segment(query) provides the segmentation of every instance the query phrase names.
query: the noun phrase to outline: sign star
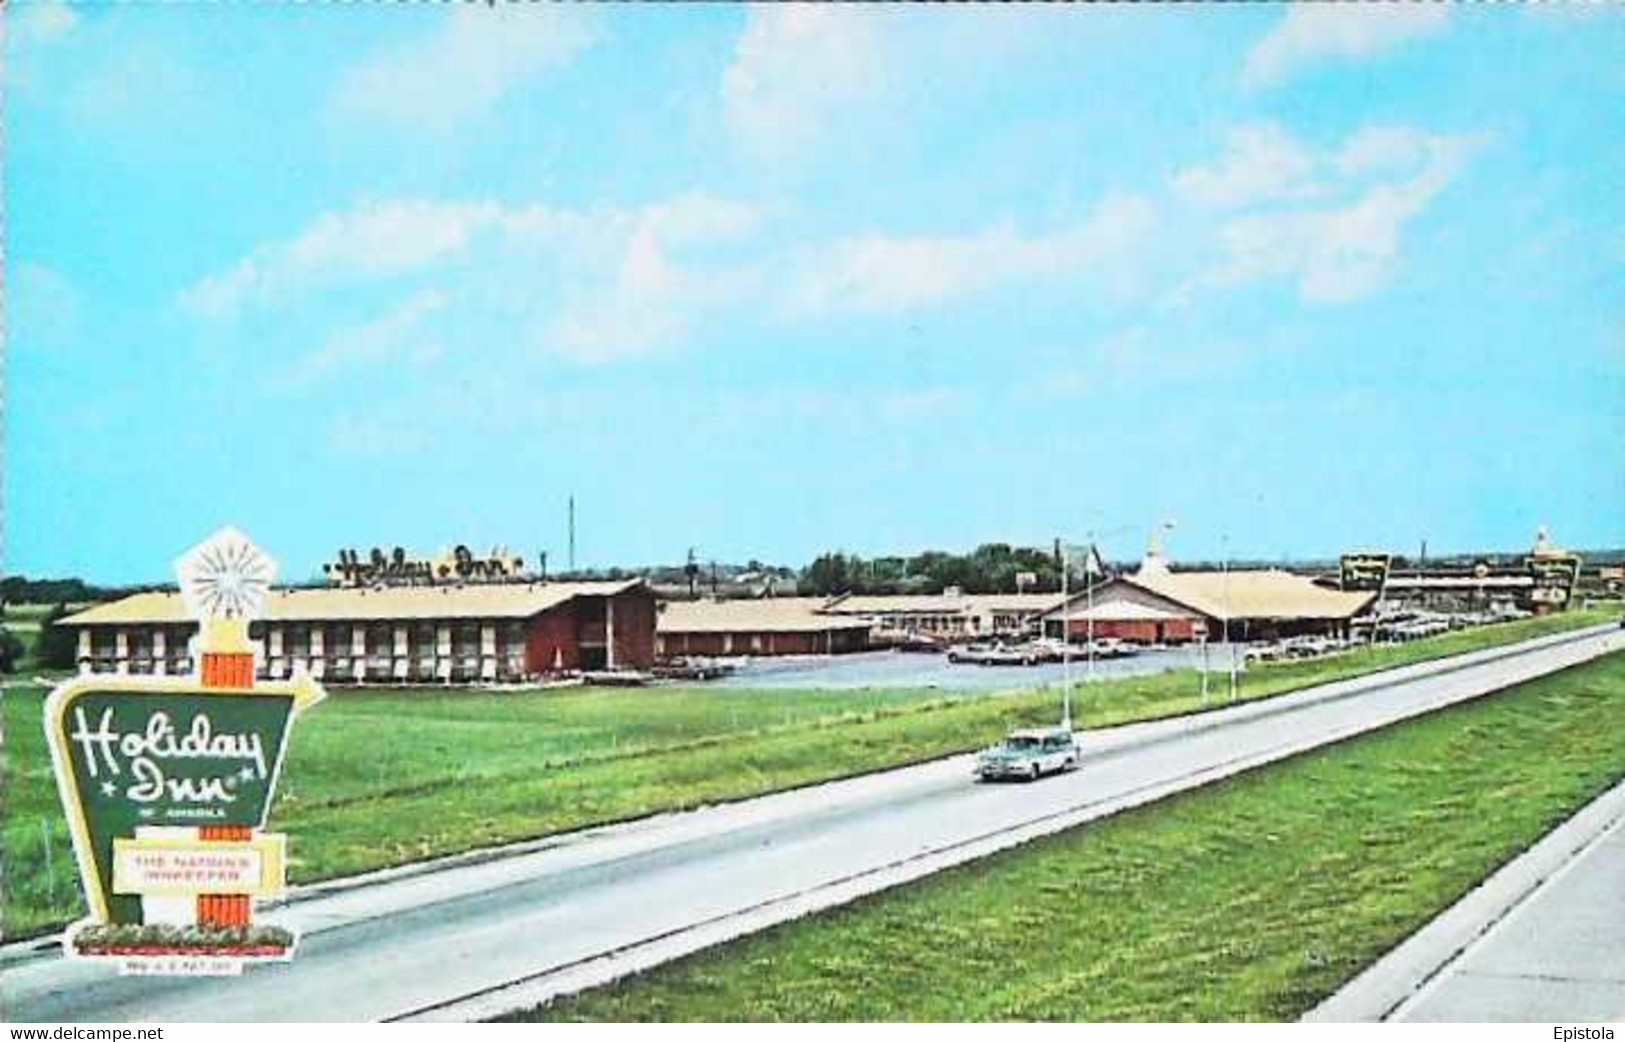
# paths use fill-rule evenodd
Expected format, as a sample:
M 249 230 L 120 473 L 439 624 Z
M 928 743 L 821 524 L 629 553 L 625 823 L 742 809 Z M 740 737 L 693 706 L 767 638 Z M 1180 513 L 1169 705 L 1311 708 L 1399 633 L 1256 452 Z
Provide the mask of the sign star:
M 106 781 L 100 784 L 101 793 L 105 796 L 110 797 L 116 794 L 117 788 L 116 784 L 110 781 Z
M 254 780 L 254 772 L 252 768 L 245 766 L 238 772 L 238 776 L 242 781 L 247 782 Z

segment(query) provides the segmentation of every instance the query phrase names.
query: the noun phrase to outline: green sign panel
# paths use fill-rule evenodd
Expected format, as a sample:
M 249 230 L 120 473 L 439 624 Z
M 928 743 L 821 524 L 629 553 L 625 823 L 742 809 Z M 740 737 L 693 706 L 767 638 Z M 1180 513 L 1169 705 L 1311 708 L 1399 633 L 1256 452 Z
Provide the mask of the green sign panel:
M 1581 567 L 1581 558 L 1575 554 L 1549 553 L 1533 555 L 1526 559 L 1526 565 L 1533 579 L 1534 589 L 1532 596 L 1534 600 L 1555 605 L 1566 605 L 1572 598 Z
M 320 696 L 313 685 L 267 685 L 241 690 L 204 689 L 193 681 L 126 680 L 86 677 L 58 688 L 48 704 L 46 725 L 90 903 L 97 918 L 106 923 L 141 923 L 140 896 L 112 893 L 114 839 L 135 837 L 138 827 L 264 826 L 295 705 Z
M 1340 561 L 1340 587 L 1346 591 L 1380 591 L 1385 585 L 1392 556 L 1384 553 L 1353 553 L 1343 555 Z

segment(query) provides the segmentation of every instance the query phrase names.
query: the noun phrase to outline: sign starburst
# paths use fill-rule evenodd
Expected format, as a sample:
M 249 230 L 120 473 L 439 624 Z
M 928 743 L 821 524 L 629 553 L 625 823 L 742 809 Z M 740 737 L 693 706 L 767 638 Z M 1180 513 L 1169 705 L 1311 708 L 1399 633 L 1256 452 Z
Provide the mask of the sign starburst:
M 176 564 L 181 596 L 188 612 L 197 618 L 231 618 L 252 619 L 259 615 L 276 571 L 276 562 L 239 530 L 227 526 L 189 551 Z

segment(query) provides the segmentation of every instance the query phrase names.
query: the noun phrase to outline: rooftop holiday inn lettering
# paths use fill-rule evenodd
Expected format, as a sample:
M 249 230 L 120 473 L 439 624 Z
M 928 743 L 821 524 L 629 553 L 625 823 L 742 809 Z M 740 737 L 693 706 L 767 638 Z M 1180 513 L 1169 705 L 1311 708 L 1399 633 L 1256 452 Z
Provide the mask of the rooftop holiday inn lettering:
M 344 586 L 394 585 L 433 585 L 438 583 L 497 582 L 514 580 L 523 577 L 523 558 L 509 555 L 503 548 L 493 548 L 486 556 L 477 556 L 465 545 L 460 545 L 431 559 L 408 557 L 406 550 L 397 546 L 387 553 L 376 546 L 365 559 L 354 548 L 339 551 L 335 562 L 325 565 L 323 569 L 331 581 Z

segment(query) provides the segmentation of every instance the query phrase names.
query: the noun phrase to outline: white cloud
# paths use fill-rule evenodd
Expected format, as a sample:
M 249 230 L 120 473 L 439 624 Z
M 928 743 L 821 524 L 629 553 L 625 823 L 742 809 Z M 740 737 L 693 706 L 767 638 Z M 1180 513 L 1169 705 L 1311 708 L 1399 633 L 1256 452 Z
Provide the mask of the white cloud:
M 1363 172 L 1376 168 L 1389 172 L 1400 158 L 1418 164 L 1418 169 L 1404 177 L 1338 187 L 1348 198 L 1336 205 L 1244 214 L 1227 221 L 1218 231 L 1225 258 L 1206 278 L 1210 284 L 1232 285 L 1280 276 L 1295 280 L 1303 299 L 1321 303 L 1344 303 L 1368 295 L 1383 283 L 1400 251 L 1404 229 L 1452 181 L 1483 143 L 1477 137 L 1420 135 L 1414 132 L 1385 132 L 1379 135 L 1355 136 L 1330 165 Z
M 1006 222 L 967 235 L 898 237 L 871 235 L 838 242 L 818 252 L 796 293 L 793 306 L 803 313 L 854 311 L 894 312 L 942 303 L 1012 281 L 1073 275 L 1094 269 L 1102 270 L 1142 244 L 1155 222 L 1155 210 L 1143 196 L 1122 195 L 1106 198 L 1084 222 L 1052 232 L 1024 234 Z
M 1408 127 L 1376 126 L 1362 129 L 1350 137 L 1334 159 L 1337 172 L 1350 177 L 1402 173 L 1414 170 L 1429 158 L 1434 141 L 1429 135 Z
M 52 43 L 62 39 L 72 32 L 80 22 L 80 15 L 67 3 L 60 0 L 36 0 L 36 2 L 7 5 L 7 32 L 14 46 L 25 47 Z
M 14 350 L 59 350 L 72 341 L 79 327 L 81 311 L 80 294 L 70 281 L 54 268 L 37 262 L 20 261 L 13 264 L 8 281 L 7 314 L 7 339 Z
M 738 268 L 709 259 L 707 251 L 753 234 L 761 213 L 751 204 L 691 193 L 637 209 L 568 210 L 537 205 L 511 206 L 488 201 L 391 200 L 323 214 L 289 239 L 263 244 L 221 270 L 201 278 L 178 296 L 183 311 L 206 321 L 233 320 L 291 307 L 318 295 L 375 294 L 381 289 L 405 295 L 376 320 L 339 332 L 296 364 L 293 380 L 307 380 L 341 363 L 388 356 L 388 344 L 427 342 L 438 319 L 498 323 L 505 338 L 588 362 L 622 357 L 663 346 L 685 334 L 694 320 L 734 299 L 741 284 Z
M 443 26 L 432 35 L 372 57 L 350 68 L 342 77 L 332 99 L 336 112 L 359 119 L 375 119 L 401 126 L 444 131 L 484 113 L 510 91 L 526 81 L 565 64 L 594 42 L 594 30 L 584 14 L 572 6 L 544 4 L 506 4 L 498 6 L 463 5 L 446 16 Z
M 297 384 L 319 379 L 347 367 L 393 362 L 423 364 L 434 360 L 440 354 L 441 346 L 433 337 L 425 337 L 425 327 L 429 320 L 444 310 L 448 302 L 447 294 L 435 288 L 416 293 L 378 318 L 334 334 L 315 350 L 295 360 L 289 371 L 289 382 Z
M 503 214 L 502 207 L 489 202 L 455 203 L 409 200 L 364 204 L 354 209 L 324 214 L 293 239 L 260 247 L 227 269 L 201 279 L 181 294 L 182 306 L 196 315 L 216 319 L 233 317 L 246 307 L 272 304 L 319 285 L 333 285 L 413 273 L 464 253 L 475 235 L 493 225 Z
M 818 144 L 835 122 L 859 107 L 865 98 L 880 93 L 886 81 L 882 40 L 877 28 L 882 12 L 844 5 L 800 4 L 750 5 L 746 25 L 720 85 L 726 123 L 749 152 L 770 160 L 783 160 Z
M 1410 40 L 1441 31 L 1449 17 L 1449 4 L 1429 2 L 1389 3 L 1350 3 L 1329 2 L 1289 4 L 1282 20 L 1249 51 L 1243 71 L 1243 81 L 1255 87 L 1277 86 L 1299 67 L 1325 57 L 1353 60 L 1368 58 Z
M 1227 134 L 1225 154 L 1212 164 L 1192 167 L 1177 173 L 1172 182 L 1174 190 L 1181 198 L 1198 205 L 1225 208 L 1244 206 L 1257 202 L 1311 197 L 1319 190 L 1317 160 L 1312 151 L 1297 141 L 1275 123 L 1248 124 L 1233 129 Z

